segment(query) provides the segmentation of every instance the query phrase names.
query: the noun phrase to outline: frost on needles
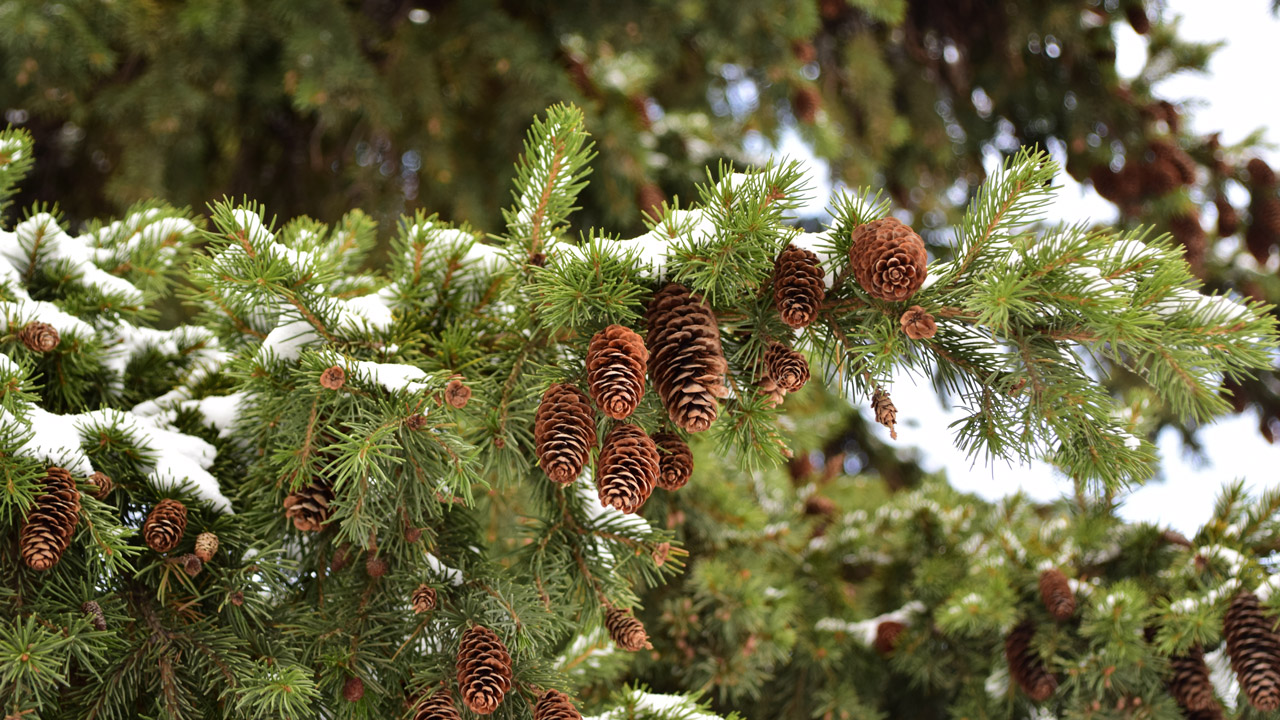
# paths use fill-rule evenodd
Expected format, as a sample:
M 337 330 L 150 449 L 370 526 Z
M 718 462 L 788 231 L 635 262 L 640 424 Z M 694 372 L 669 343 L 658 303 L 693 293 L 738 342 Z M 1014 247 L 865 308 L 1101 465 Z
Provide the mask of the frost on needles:
M 1273 320 L 1260 305 L 1202 294 L 1178 251 L 1161 238 L 1041 222 L 1057 169 L 1045 154 L 1026 150 L 1010 158 L 973 199 L 946 252 L 919 268 L 928 278 L 903 302 L 889 301 L 861 286 L 849 255 L 855 229 L 891 215 L 888 203 L 866 189 L 837 196 L 826 231 L 806 234 L 792 225 L 806 184 L 795 164 L 709 174 L 696 203 L 665 206 L 641 238 L 569 230 L 594 151 L 579 111 L 558 105 L 534 122 L 520 160 L 505 233 L 488 234 L 420 212 L 383 231 L 358 210 L 331 227 L 305 217 L 281 222 L 250 200 L 215 202 L 206 220 L 155 202 L 71 235 L 55 209 L 36 208 L 0 232 L 0 295 L 5 321 L 0 403 L 4 532 L 55 561 L 40 571 L 10 552 L 0 561 L 8 619 L 0 629 L 0 683 L 6 712 L 83 717 L 386 717 L 461 712 L 525 718 L 552 688 L 582 699 L 602 717 L 711 718 L 705 704 L 633 686 L 613 695 L 597 692 L 627 667 L 625 650 L 664 645 L 639 619 L 640 597 L 675 578 L 686 560 L 679 521 L 646 522 L 644 503 L 672 501 L 659 478 L 685 476 L 694 460 L 761 473 L 786 458 L 787 395 L 810 376 L 892 423 L 892 377 L 902 368 L 930 377 L 946 400 L 968 410 L 951 440 L 976 456 L 1049 459 L 1085 490 L 1115 494 L 1148 478 L 1156 457 L 1146 435 L 1162 412 L 1205 421 L 1227 408 L 1219 385 L 1270 363 L 1276 342 Z M 991 589 L 975 580 L 960 597 L 925 593 L 894 610 L 815 622 L 815 632 L 843 631 L 874 644 L 878 626 L 936 612 L 940 629 L 959 640 L 1009 631 L 1020 617 L 1019 600 L 1005 594 L 1000 617 L 985 626 L 965 619 L 966 598 Z M 776 259 L 788 246 L 816 294 L 809 322 L 784 322 L 775 304 Z M 0 204 L 30 166 L 31 142 L 22 131 L 0 133 Z M 644 394 L 608 419 L 591 406 L 599 385 L 621 377 Z M 1233 581 L 1266 585 L 1252 547 L 1234 548 Z M 540 452 L 580 459 L 552 482 L 539 466 Z M 1116 369 L 1145 381 L 1122 396 L 1098 377 Z M 832 544 L 860 538 L 845 517 Z M 63 487 L 52 467 L 69 471 L 77 488 Z M 1165 632 L 1169 652 L 1187 644 Z

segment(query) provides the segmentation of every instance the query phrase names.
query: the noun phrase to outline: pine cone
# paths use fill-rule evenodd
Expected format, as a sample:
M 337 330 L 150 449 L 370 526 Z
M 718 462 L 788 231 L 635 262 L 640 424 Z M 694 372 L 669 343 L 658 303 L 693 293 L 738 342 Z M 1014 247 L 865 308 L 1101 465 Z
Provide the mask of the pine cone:
M 816 122 L 818 112 L 822 106 L 822 99 L 818 90 L 811 86 L 805 85 L 797 89 L 792 96 L 792 106 L 796 119 L 803 124 L 812 124 Z
M 420 430 L 427 425 L 427 420 L 426 416 L 420 413 L 414 413 L 405 418 L 404 423 L 407 428 L 412 431 Z
M 1271 188 L 1277 184 L 1277 178 L 1276 174 L 1270 166 L 1260 158 L 1251 158 L 1246 165 L 1246 170 L 1249 177 L 1249 184 L 1253 187 L 1263 189 Z
M 582 716 L 570 700 L 568 696 L 556 690 L 552 689 L 545 692 L 534 707 L 533 720 L 582 720 Z
M 417 702 L 412 720 L 462 720 L 461 715 L 454 705 L 453 699 L 447 690 L 441 689 L 430 695 L 423 695 Z
M 1035 632 L 1035 626 L 1029 621 L 1024 621 L 1010 632 L 1005 641 L 1005 653 L 1009 668 L 1010 676 L 1019 686 L 1029 698 L 1036 702 L 1044 702 L 1056 691 L 1058 680 L 1047 671 L 1041 659 L 1036 655 L 1031 647 L 1031 642 Z
M 389 569 L 389 563 L 385 558 L 375 552 L 371 552 L 366 559 L 366 573 L 372 578 L 376 579 L 385 576 Z
M 929 339 L 935 336 L 937 328 L 935 318 L 920 306 L 910 306 L 900 319 L 900 324 L 905 334 L 913 340 L 922 340 Z
M 804 328 L 814 321 L 825 298 L 824 272 L 815 253 L 789 244 L 776 258 L 773 279 L 773 292 L 774 306 L 783 321 L 789 326 L 796 329 Z
M 43 487 L 27 514 L 20 532 L 20 553 L 24 562 L 31 568 L 38 571 L 47 570 L 57 563 L 69 546 L 79 519 L 80 506 L 80 494 L 70 473 L 59 467 L 48 467 L 43 483 Z
M 314 481 L 289 494 L 283 501 L 286 517 L 292 520 L 296 529 L 305 532 L 321 531 L 332 515 L 330 506 L 335 497 L 332 489 L 327 481 L 318 478 Z
M 1197 275 L 1202 274 L 1204 263 L 1207 243 L 1206 234 L 1201 226 L 1198 213 L 1193 210 L 1189 213 L 1177 215 L 1170 220 L 1170 226 L 1171 232 L 1177 242 L 1183 246 L 1185 259 Z
M 895 302 L 905 300 L 915 293 L 926 279 L 928 258 L 923 241 L 911 228 L 891 216 L 858 226 L 852 233 L 852 242 L 849 253 L 851 265 L 856 281 L 869 294 L 878 299 Z
M 90 492 L 96 499 L 104 499 L 114 488 L 113 482 L 109 476 L 99 471 L 95 471 L 88 479 L 88 483 L 95 488 Z
M 194 552 L 197 557 L 204 562 L 210 562 L 217 551 L 219 546 L 219 540 L 216 534 L 209 532 L 203 532 L 198 535 L 195 542 Z
M 1252 705 L 1257 709 L 1266 712 L 1280 710 L 1280 637 L 1275 630 L 1276 620 L 1265 615 L 1255 594 L 1242 589 L 1232 600 L 1224 618 L 1223 632 L 1233 671 Z
M 891 438 L 896 439 L 896 409 L 889 395 L 881 389 L 876 389 L 872 395 L 871 405 L 875 415 L 876 422 L 890 429 Z
M 659 477 L 661 460 L 655 443 L 636 425 L 624 424 L 616 427 L 606 436 L 598 459 L 596 477 L 599 496 L 602 506 L 611 506 L 624 513 L 634 513 L 650 496 Z
M 665 490 L 674 491 L 684 486 L 690 479 L 693 469 L 693 457 L 689 447 L 677 434 L 664 432 L 656 434 L 652 438 L 659 452 L 660 460 L 660 467 L 657 485 Z
M 1170 692 L 1179 705 L 1189 712 L 1212 712 L 1220 709 L 1203 655 L 1201 648 L 1193 648 L 1189 654 L 1170 657 L 1171 675 L 1168 684 Z
M 57 329 L 46 323 L 33 321 L 26 324 L 17 334 L 18 338 L 28 350 L 37 353 L 43 353 L 51 351 L 59 345 L 60 337 Z
M 475 714 L 486 715 L 494 712 L 512 686 L 511 658 L 506 648 L 494 632 L 482 626 L 474 626 L 464 633 L 457 656 L 457 681 L 465 703 Z
M 321 375 L 320 380 L 320 384 L 324 387 L 331 390 L 337 390 L 343 387 L 346 377 L 345 370 L 341 366 L 335 365 L 325 370 Z
M 728 366 L 723 354 L 718 325 L 710 306 L 683 286 L 674 283 L 666 286 L 652 298 L 647 311 L 647 343 L 650 354 L 649 370 L 655 386 L 672 422 L 687 432 L 705 431 L 718 416 L 718 398 L 726 398 L 728 391 L 724 384 L 724 375 Z
M 632 652 L 652 648 L 642 622 L 631 614 L 631 610 L 625 609 L 609 608 L 606 614 L 605 625 L 609 635 L 618 647 L 624 650 Z
M 596 405 L 606 416 L 622 421 L 632 414 L 643 397 L 645 389 L 645 376 L 649 354 L 642 338 L 629 328 L 614 324 L 595 334 L 590 341 L 586 362 L 590 394 Z
M 1141 187 L 1141 194 L 1146 197 L 1159 197 L 1175 190 L 1181 186 L 1181 176 L 1176 166 L 1165 159 L 1157 158 L 1154 162 L 1138 164 Z
M 184 572 L 190 577 L 194 577 L 198 575 L 202 572 L 204 563 L 199 557 L 192 553 L 188 553 L 181 558 Z
M 1157 162 L 1163 164 L 1172 169 L 1178 185 L 1189 185 L 1194 184 L 1196 177 L 1196 163 L 1186 152 L 1176 145 L 1167 141 L 1156 141 L 1150 144 L 1150 148 Z
M 186 507 L 179 501 L 172 499 L 162 499 L 152 510 L 147 517 L 142 528 L 144 540 L 149 547 L 156 552 L 167 552 L 175 548 L 181 540 L 186 528 L 188 512 Z
M 89 616 L 89 620 L 94 629 L 100 631 L 105 631 L 107 627 L 106 624 L 105 616 L 99 604 L 95 601 L 90 600 L 82 604 L 81 609 L 82 613 Z
M 889 620 L 880 622 L 876 628 L 876 634 L 873 644 L 874 649 L 882 656 L 886 657 L 892 653 L 902 632 L 906 629 L 906 624 Z
M 1267 262 L 1272 248 L 1280 244 L 1280 199 L 1270 194 L 1254 193 L 1250 207 L 1251 221 L 1246 230 L 1245 241 L 1246 247 L 1260 265 Z
M 434 588 L 424 582 L 413 592 L 411 600 L 414 612 L 420 614 L 434 610 L 437 606 L 437 592 Z
M 636 196 L 636 203 L 638 208 L 643 215 L 655 220 L 661 218 L 663 205 L 666 201 L 666 196 L 658 185 L 651 183 L 645 183 L 639 187 Z
M 1214 201 L 1218 216 L 1217 227 L 1219 237 L 1226 237 L 1234 235 L 1239 230 L 1240 220 L 1239 214 L 1224 194 L 1218 194 Z
M 1127 7 L 1125 11 L 1127 21 L 1135 32 L 1140 35 L 1146 35 L 1151 29 L 1151 23 L 1146 11 L 1141 0 Z
M 764 361 L 767 374 L 777 385 L 779 389 L 786 393 L 791 393 L 799 390 L 808 382 L 810 375 L 809 366 L 804 356 L 780 343 L 772 342 L 764 354 Z
M 1041 572 L 1039 578 L 1039 588 L 1043 604 L 1056 621 L 1065 621 L 1074 615 L 1077 607 L 1076 598 L 1067 578 L 1058 568 L 1051 568 Z
M 358 702 L 364 697 L 364 683 L 362 679 L 356 676 L 349 677 L 343 687 L 343 696 L 346 701 L 353 703 Z
M 571 483 L 578 477 L 597 441 L 595 418 L 586 395 L 571 385 L 558 383 L 550 385 L 544 394 L 535 415 L 534 442 L 540 466 L 552 481 L 561 484 Z
M 452 407 L 456 409 L 464 409 L 468 403 L 472 394 L 472 390 L 458 378 L 454 378 L 449 381 L 444 392 L 446 402 Z

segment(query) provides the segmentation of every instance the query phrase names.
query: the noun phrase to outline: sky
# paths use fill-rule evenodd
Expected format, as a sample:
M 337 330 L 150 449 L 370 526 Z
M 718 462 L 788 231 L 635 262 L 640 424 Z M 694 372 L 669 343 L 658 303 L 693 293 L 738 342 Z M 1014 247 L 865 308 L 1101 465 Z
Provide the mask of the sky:
M 1208 75 L 1178 75 L 1156 86 L 1157 95 L 1176 102 L 1195 100 L 1191 128 L 1195 132 L 1221 131 L 1224 144 L 1236 143 L 1259 128 L 1266 128 L 1266 141 L 1280 143 L 1280 94 L 1263 86 L 1258 77 L 1275 66 L 1274 49 L 1280 42 L 1280 21 L 1269 12 L 1270 0 L 1239 0 L 1211 3 L 1204 0 L 1168 0 L 1165 18 L 1181 17 L 1180 33 L 1188 40 L 1227 43 L 1214 55 Z M 1128 520 L 1154 522 L 1192 535 L 1209 517 L 1221 485 L 1242 477 L 1253 490 L 1280 483 L 1274 468 L 1280 467 L 1280 445 L 1270 445 L 1257 434 L 1257 412 L 1249 411 L 1242 415 L 1226 417 L 1200 431 L 1206 458 L 1195 458 L 1171 429 L 1156 438 L 1164 475 L 1128 495 L 1120 514 Z M 938 441 L 955 435 L 948 425 L 960 416 L 941 403 L 926 379 L 902 375 L 893 381 L 892 396 L 898 411 L 898 440 L 889 439 L 887 430 L 877 427 L 884 442 L 918 449 L 926 470 L 945 469 L 953 486 L 992 500 L 1020 490 L 1043 502 L 1072 491 L 1069 481 L 1047 464 L 1013 465 L 971 460 L 951 442 Z M 1116 216 L 1114 207 L 1064 174 L 1059 200 L 1049 213 L 1051 219 L 1110 221 Z M 1118 70 L 1126 77 L 1136 76 L 1145 62 L 1145 39 L 1120 23 L 1117 53 Z M 796 135 L 782 141 L 779 152 L 819 166 Z M 824 204 L 830 185 L 821 181 L 816 186 L 817 203 Z M 825 178 L 825 168 L 815 167 L 811 177 Z M 1267 159 L 1280 159 L 1274 150 Z

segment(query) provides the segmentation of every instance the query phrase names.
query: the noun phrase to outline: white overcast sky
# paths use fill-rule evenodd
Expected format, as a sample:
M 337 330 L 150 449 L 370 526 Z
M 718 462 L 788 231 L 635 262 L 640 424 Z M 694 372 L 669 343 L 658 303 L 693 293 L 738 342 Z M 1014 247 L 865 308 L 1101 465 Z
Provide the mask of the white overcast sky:
M 1266 141 L 1280 142 L 1280 94 L 1274 86 L 1275 51 L 1280 45 L 1280 22 L 1269 12 L 1270 0 L 1234 0 L 1230 2 L 1207 2 L 1203 0 L 1169 0 L 1165 17 L 1181 16 L 1181 36 L 1191 40 L 1227 43 L 1214 57 L 1208 75 L 1179 75 L 1156 87 L 1159 96 L 1175 101 L 1196 100 L 1191 128 L 1197 132 L 1221 131 L 1224 143 L 1236 143 L 1258 128 L 1267 128 Z M 1200 432 L 1208 460 L 1199 462 L 1188 454 L 1174 431 L 1167 431 L 1158 438 L 1164 476 L 1129 495 L 1121 514 L 1130 519 L 1154 521 L 1191 534 L 1208 519 L 1221 484 L 1243 477 L 1253 489 L 1280 483 L 1275 469 L 1280 466 L 1280 446 L 1270 445 L 1257 434 L 1257 414 L 1251 410 L 1243 415 L 1227 417 Z M 954 438 L 948 426 L 958 415 L 943 407 L 927 382 L 904 376 L 895 380 L 892 393 L 899 415 L 898 441 L 890 440 L 882 431 L 884 441 L 920 449 L 926 469 L 945 468 L 954 487 L 993 499 L 1021 489 L 1037 499 L 1049 500 L 1071 490 L 1069 481 L 1044 463 L 1022 466 L 973 462 L 943 438 Z M 1107 221 L 1116 217 L 1112 206 L 1065 175 L 1060 201 L 1050 214 L 1062 218 Z M 1145 60 L 1145 40 L 1120 23 L 1117 61 L 1121 73 L 1130 78 L 1140 71 Z M 814 162 L 811 155 L 794 135 L 781 143 L 780 153 Z M 830 185 L 819 181 L 816 193 L 824 203 Z M 816 166 L 813 176 L 822 177 L 826 170 Z

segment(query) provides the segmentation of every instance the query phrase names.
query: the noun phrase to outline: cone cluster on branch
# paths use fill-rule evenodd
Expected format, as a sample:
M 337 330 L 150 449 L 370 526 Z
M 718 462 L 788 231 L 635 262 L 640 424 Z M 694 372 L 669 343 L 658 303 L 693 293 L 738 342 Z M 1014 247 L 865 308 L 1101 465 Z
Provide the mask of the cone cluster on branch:
M 1077 607 L 1076 597 L 1066 576 L 1058 568 L 1050 568 L 1041 572 L 1039 578 L 1039 590 L 1043 604 L 1054 619 L 1060 621 L 1065 621 L 1074 615 Z
M 905 334 L 913 340 L 922 340 L 929 339 L 935 336 L 937 328 L 935 318 L 921 306 L 910 306 L 900 318 L 900 324 Z
M 28 350 L 37 353 L 43 353 L 51 351 L 59 345 L 61 339 L 58 332 L 53 326 L 42 322 L 34 321 L 26 324 L 18 333 L 18 338 Z
M 782 320 L 789 326 L 796 329 L 804 328 L 814 321 L 825 298 L 824 272 L 815 253 L 789 244 L 776 258 L 773 279 L 773 295 L 774 305 Z
M 286 516 L 291 520 L 297 530 L 305 532 L 321 531 L 331 516 L 331 504 L 334 499 L 334 492 L 326 480 L 318 478 L 316 480 L 287 495 L 283 502 Z
M 1026 620 L 1012 630 L 1005 640 L 1005 654 L 1009 669 L 1010 676 L 1030 699 L 1036 702 L 1044 702 L 1056 691 L 1058 680 L 1049 673 L 1042 660 L 1030 646 L 1035 633 L 1034 623 Z
M 627 609 L 609 608 L 606 613 L 605 626 L 610 637 L 620 649 L 632 652 L 652 648 L 643 623 L 632 615 L 631 610 Z
M 512 685 L 511 657 L 505 646 L 493 631 L 481 626 L 474 626 L 463 634 L 456 661 L 458 685 L 463 701 L 471 711 L 479 715 L 488 715 L 495 711 Z
M 210 562 L 217 551 L 219 546 L 219 540 L 216 534 L 209 532 L 203 532 L 198 535 L 195 542 L 194 553 L 202 562 Z
M 651 436 L 660 455 L 660 464 L 657 485 L 665 490 L 672 491 L 679 489 L 689 482 L 693 469 L 693 456 L 689 447 L 676 433 L 664 432 Z
M 417 702 L 414 709 L 413 720 L 462 720 L 460 712 L 456 708 L 452 697 L 446 690 L 442 689 L 430 695 L 424 694 Z
M 545 692 L 535 705 L 533 712 L 533 720 L 581 720 L 582 716 L 566 694 L 553 689 Z
M 596 405 L 607 417 L 622 421 L 632 414 L 643 397 L 649 352 L 640 336 L 625 326 L 614 324 L 595 334 L 590 341 L 586 361 L 590 394 Z
M 88 479 L 88 483 L 95 488 L 89 492 L 96 498 L 99 499 L 105 498 L 114 488 L 113 482 L 109 476 L 104 473 L 96 470 Z
M 572 385 L 557 383 L 552 385 L 545 391 L 535 416 L 534 443 L 540 466 L 552 481 L 561 484 L 571 483 L 579 476 L 597 442 L 595 418 L 587 396 Z
M 635 513 L 650 495 L 659 478 L 661 461 L 656 445 L 639 426 L 628 424 L 616 426 L 606 437 L 599 455 L 596 476 L 598 492 L 602 506 L 611 506 L 623 513 Z
M 437 606 L 437 592 L 434 588 L 427 584 L 423 583 L 416 588 L 413 593 L 411 599 L 414 612 L 420 614 L 434 610 Z
M 1269 617 L 1264 613 L 1257 596 L 1250 591 L 1242 590 L 1233 597 L 1224 618 L 1223 633 L 1232 668 L 1250 703 L 1258 710 L 1269 712 L 1280 709 L 1280 637 L 1275 630 L 1276 618 Z
M 728 367 L 723 353 L 718 324 L 710 306 L 686 287 L 672 282 L 653 296 L 647 311 L 647 345 L 650 353 L 649 368 L 655 386 L 672 422 L 687 432 L 705 431 L 718 416 L 718 399 L 727 397 L 728 391 L 724 384 L 724 375 Z
M 20 555 L 27 566 L 38 571 L 47 570 L 57 563 L 69 546 L 78 522 L 81 507 L 80 496 L 75 481 L 67 470 L 55 466 L 47 469 L 42 488 L 28 512 L 20 532 Z
M 154 552 L 168 552 L 180 543 L 186 528 L 188 517 L 187 508 L 179 501 L 172 499 L 162 499 L 151 511 L 147 517 L 142 528 L 144 541 Z
M 761 391 L 769 396 L 769 402 L 775 406 L 782 402 L 786 394 L 798 391 L 806 384 L 810 376 L 810 371 L 807 361 L 803 355 L 776 341 L 770 344 L 763 356 L 764 371 L 758 384 Z
M 866 292 L 877 299 L 894 302 L 906 300 L 920 288 L 926 279 L 928 259 L 923 239 L 909 227 L 893 217 L 886 217 L 859 226 L 853 230 L 849 256 L 852 271 L 857 282 Z
M 1174 656 L 1170 658 L 1170 678 L 1168 684 L 1170 693 L 1178 704 L 1187 712 L 1215 713 L 1221 716 L 1221 708 L 1215 696 L 1209 673 L 1200 648 L 1195 648 L 1186 655 Z

